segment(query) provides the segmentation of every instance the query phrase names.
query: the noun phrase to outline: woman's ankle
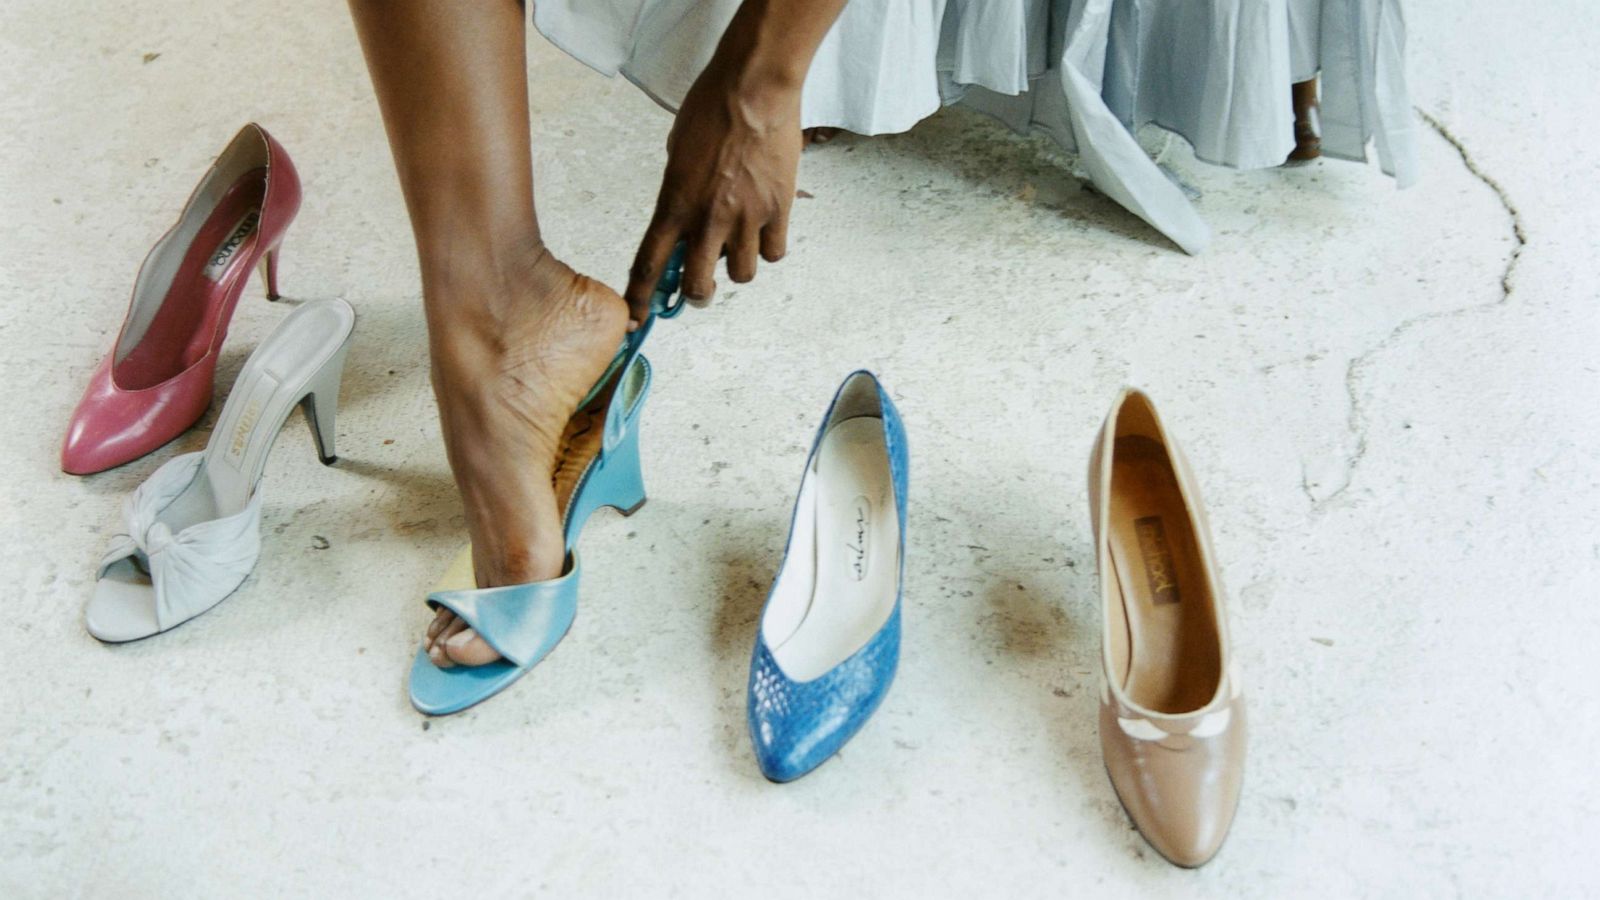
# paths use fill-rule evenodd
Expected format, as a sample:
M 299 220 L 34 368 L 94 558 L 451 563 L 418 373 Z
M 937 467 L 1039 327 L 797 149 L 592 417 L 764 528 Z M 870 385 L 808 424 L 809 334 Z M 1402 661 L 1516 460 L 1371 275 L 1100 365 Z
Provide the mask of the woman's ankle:
M 457 377 L 482 377 L 506 361 L 505 354 L 520 356 L 536 352 L 540 364 L 554 361 L 542 358 L 551 351 L 576 353 L 581 360 L 592 354 L 605 357 L 614 352 L 628 324 L 627 304 L 613 289 L 580 274 L 542 247 L 525 254 L 521 266 L 491 270 L 490 278 L 453 273 L 451 278 L 426 281 L 424 288 L 426 318 L 436 374 L 442 366 Z
M 529 307 L 560 301 L 566 294 L 576 273 L 537 240 L 496 248 L 460 246 L 444 252 L 424 252 L 421 256 L 424 308 L 431 329 L 477 331 L 493 331 L 510 316 L 526 314 Z

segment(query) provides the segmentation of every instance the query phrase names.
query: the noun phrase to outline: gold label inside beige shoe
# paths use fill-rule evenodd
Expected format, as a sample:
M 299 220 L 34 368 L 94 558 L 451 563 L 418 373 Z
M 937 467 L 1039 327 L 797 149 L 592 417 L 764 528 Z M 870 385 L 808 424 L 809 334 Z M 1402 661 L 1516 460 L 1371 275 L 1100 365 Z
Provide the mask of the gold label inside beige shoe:
M 259 210 L 252 210 L 239 220 L 226 238 L 211 255 L 204 270 L 204 276 L 211 281 L 219 281 L 234 259 L 239 248 L 254 231 L 260 219 Z
M 1174 562 L 1165 533 L 1161 517 L 1151 516 L 1134 520 L 1135 527 L 1144 566 L 1154 605 L 1176 604 L 1180 601 Z
M 852 577 L 858 582 L 865 579 L 868 570 L 867 551 L 872 509 L 870 501 L 864 496 L 857 496 L 852 503 L 853 515 L 850 526 L 851 532 L 846 544 L 847 556 Z

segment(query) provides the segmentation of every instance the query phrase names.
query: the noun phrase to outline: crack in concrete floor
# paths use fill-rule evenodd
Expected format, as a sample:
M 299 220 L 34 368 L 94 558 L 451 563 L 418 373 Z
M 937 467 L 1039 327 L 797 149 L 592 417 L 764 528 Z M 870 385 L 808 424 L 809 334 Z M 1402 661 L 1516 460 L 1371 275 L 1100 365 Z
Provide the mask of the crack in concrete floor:
M 1322 513 L 1349 490 L 1369 448 L 1368 429 L 1360 388 L 1365 369 L 1378 354 L 1388 349 L 1414 329 L 1424 324 L 1502 306 L 1509 301 L 1513 293 L 1515 271 L 1529 242 L 1520 212 L 1501 182 L 1482 168 L 1461 138 L 1435 114 L 1416 106 L 1415 112 L 1431 130 L 1453 148 L 1468 173 L 1494 193 L 1510 221 L 1513 243 L 1500 277 L 1500 296 L 1491 301 L 1424 313 L 1402 320 L 1381 339 L 1366 350 L 1352 357 L 1347 365 L 1344 381 L 1348 400 L 1347 430 L 1356 437 L 1355 448 L 1346 459 L 1343 479 L 1335 488 L 1319 499 L 1306 475 L 1302 474 L 1301 488 L 1310 501 L 1312 513 Z

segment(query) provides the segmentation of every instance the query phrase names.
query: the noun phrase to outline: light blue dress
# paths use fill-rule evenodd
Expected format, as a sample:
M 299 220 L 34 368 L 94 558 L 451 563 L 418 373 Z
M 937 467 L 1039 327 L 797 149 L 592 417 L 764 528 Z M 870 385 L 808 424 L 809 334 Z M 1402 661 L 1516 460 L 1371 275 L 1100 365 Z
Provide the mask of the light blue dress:
M 1193 254 L 1209 244 L 1210 230 L 1183 192 L 1143 150 L 1135 135 L 1147 124 L 1184 136 L 1202 161 L 1243 169 L 1280 165 L 1294 145 L 1290 84 L 1322 74 L 1322 150 L 1330 157 L 1365 161 L 1368 145 L 1375 146 L 1380 164 L 1403 187 L 1416 180 L 1413 119 L 1404 78 L 1404 18 L 1399 0 L 851 0 L 817 52 L 804 89 L 802 126 L 832 126 L 867 135 L 902 132 L 947 104 L 960 103 L 981 110 L 1021 132 L 1042 132 L 1074 154 L 1096 187 Z M 605 74 L 626 76 L 667 108 L 675 108 L 712 53 L 739 0 L 539 0 L 533 13 L 535 26 L 558 46 Z

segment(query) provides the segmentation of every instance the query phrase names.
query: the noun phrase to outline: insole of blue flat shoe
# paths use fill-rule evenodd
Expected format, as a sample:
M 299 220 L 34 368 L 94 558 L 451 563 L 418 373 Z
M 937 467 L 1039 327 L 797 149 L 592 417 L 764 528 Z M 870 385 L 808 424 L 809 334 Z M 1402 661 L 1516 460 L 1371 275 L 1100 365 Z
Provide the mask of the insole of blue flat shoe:
M 796 515 L 796 530 L 811 526 L 811 542 L 797 540 L 794 551 L 811 551 L 815 572 L 805 613 L 791 633 L 775 645 L 769 642 L 774 658 L 788 676 L 800 682 L 815 679 L 839 664 L 869 642 L 891 616 L 899 589 L 899 524 L 881 417 L 860 417 L 836 423 L 823 438 Z M 792 560 L 790 565 L 803 565 L 806 560 Z
M 1134 703 L 1157 712 L 1179 714 L 1199 709 L 1212 700 L 1220 680 L 1220 644 L 1213 600 L 1191 518 L 1166 449 L 1159 441 L 1143 436 L 1118 437 L 1114 446 L 1108 539 L 1116 577 L 1114 583 L 1121 596 L 1129 640 L 1129 664 L 1123 690 Z

